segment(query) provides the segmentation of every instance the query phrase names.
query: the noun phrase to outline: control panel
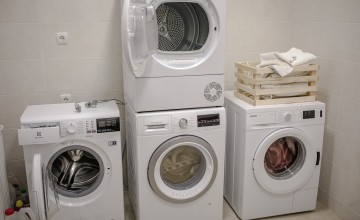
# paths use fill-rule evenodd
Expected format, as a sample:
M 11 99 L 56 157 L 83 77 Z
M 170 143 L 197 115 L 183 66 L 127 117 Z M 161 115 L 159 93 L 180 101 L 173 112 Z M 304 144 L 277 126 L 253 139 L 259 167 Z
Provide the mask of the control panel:
M 195 113 L 184 112 L 154 116 L 144 117 L 140 117 L 138 123 L 137 121 L 139 134 L 146 135 L 157 135 L 175 133 L 186 133 L 201 130 L 223 129 L 225 125 L 225 114 L 221 111 L 200 111 Z
M 115 117 L 113 118 L 91 119 L 80 120 L 68 121 L 64 121 L 60 122 L 60 133 L 61 137 L 64 137 L 71 134 L 82 135 L 90 134 L 99 133 L 113 132 L 120 131 L 120 121 L 119 117 Z
M 264 112 L 260 112 L 250 113 L 246 114 L 246 125 L 249 126 L 278 125 L 283 124 L 285 125 L 290 123 L 303 124 L 321 123 L 325 121 L 325 109 L 290 109 L 288 110 L 284 110 Z

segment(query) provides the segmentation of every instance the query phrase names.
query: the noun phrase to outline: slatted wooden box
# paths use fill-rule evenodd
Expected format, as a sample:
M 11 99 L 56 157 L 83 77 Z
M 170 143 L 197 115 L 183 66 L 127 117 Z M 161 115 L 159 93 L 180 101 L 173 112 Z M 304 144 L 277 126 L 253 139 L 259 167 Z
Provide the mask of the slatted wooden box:
M 294 70 L 290 76 L 278 78 L 261 78 L 265 74 L 270 74 L 275 72 L 270 68 L 257 68 L 258 62 L 237 62 L 236 65 L 237 71 L 236 76 L 237 80 L 235 83 L 235 96 L 250 104 L 255 106 L 260 105 L 282 104 L 303 102 L 316 101 L 317 82 L 318 78 L 317 72 L 319 69 L 319 65 L 315 64 L 294 67 Z M 291 86 L 295 84 L 301 84 L 301 86 Z M 303 73 L 300 75 L 296 75 L 296 73 Z

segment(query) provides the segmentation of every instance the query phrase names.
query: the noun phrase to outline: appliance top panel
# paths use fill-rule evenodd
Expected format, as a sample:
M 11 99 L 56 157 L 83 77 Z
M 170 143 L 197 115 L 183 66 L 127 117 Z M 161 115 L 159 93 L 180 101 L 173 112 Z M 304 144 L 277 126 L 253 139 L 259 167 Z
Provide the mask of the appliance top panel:
M 56 122 L 68 120 L 86 119 L 93 118 L 104 118 L 119 117 L 119 110 L 114 100 L 108 102 L 104 102 L 98 103 L 96 107 L 91 107 L 89 108 L 85 107 L 85 102 L 79 103 L 81 108 L 81 112 L 77 112 L 75 108 L 75 103 L 63 103 L 59 104 L 39 105 L 33 105 L 27 106 L 25 110 L 20 119 L 21 124 L 26 124 L 48 122 Z
M 288 104 L 269 105 L 261 106 L 253 106 L 245 102 L 234 96 L 233 91 L 229 92 L 225 92 L 225 106 L 229 105 L 233 106 L 245 115 L 246 129 L 252 129 L 256 127 L 263 128 L 270 126 L 278 127 L 289 126 L 302 125 L 325 124 L 325 104 L 321 102 L 308 102 Z
M 254 112 L 264 112 L 279 111 L 290 110 L 299 109 L 314 108 L 318 109 L 320 108 L 325 109 L 325 103 L 319 102 L 320 101 L 310 102 L 295 103 L 289 104 L 282 104 L 270 105 L 254 106 L 249 104 L 234 96 L 234 91 L 226 91 L 224 96 L 225 100 L 226 101 L 231 103 L 234 105 L 239 107 L 242 111 L 246 111 L 247 113 Z
M 190 132 L 201 132 L 219 130 L 224 130 L 226 125 L 225 110 L 222 106 L 217 108 L 208 108 L 202 109 L 182 110 L 168 111 L 149 113 L 135 113 L 137 120 L 137 130 L 139 135 L 145 135 L 143 136 L 151 135 L 170 134 L 174 133 L 179 134 L 186 134 Z

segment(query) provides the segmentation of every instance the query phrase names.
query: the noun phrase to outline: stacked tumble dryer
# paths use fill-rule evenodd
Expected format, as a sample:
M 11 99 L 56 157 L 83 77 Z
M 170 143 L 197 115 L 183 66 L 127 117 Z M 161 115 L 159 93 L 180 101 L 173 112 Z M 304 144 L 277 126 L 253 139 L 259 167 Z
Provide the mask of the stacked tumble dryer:
M 223 176 L 225 147 L 225 129 L 226 125 L 224 103 L 225 39 L 226 1 L 218 0 L 124 0 L 122 15 L 122 35 L 124 90 L 126 105 L 126 117 L 129 187 L 129 198 L 137 220 L 157 219 L 161 220 L 170 219 L 199 219 L 218 220 L 222 219 Z

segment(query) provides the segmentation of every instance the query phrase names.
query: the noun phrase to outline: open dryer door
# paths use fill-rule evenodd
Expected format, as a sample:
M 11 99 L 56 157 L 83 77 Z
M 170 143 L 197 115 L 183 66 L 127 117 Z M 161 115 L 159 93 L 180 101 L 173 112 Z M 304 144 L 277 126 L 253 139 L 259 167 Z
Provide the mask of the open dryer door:
M 127 57 L 128 64 L 133 73 L 137 78 L 143 75 L 147 62 L 150 56 L 156 52 L 158 47 L 158 34 L 157 36 L 158 29 L 156 13 L 155 8 L 153 5 L 146 3 L 146 0 L 124 0 L 123 10 L 122 29 L 122 35 L 124 43 L 123 45 L 125 54 L 123 55 Z
M 46 167 L 42 162 L 41 155 L 39 154 L 35 154 L 33 160 L 33 165 L 32 167 L 33 175 L 32 179 L 33 189 L 35 208 L 34 210 L 39 220 L 47 220 L 59 210 L 59 205 L 58 196 L 55 190 L 54 186 L 54 182 L 49 177 Z M 53 193 L 53 196 L 49 197 L 50 193 Z

